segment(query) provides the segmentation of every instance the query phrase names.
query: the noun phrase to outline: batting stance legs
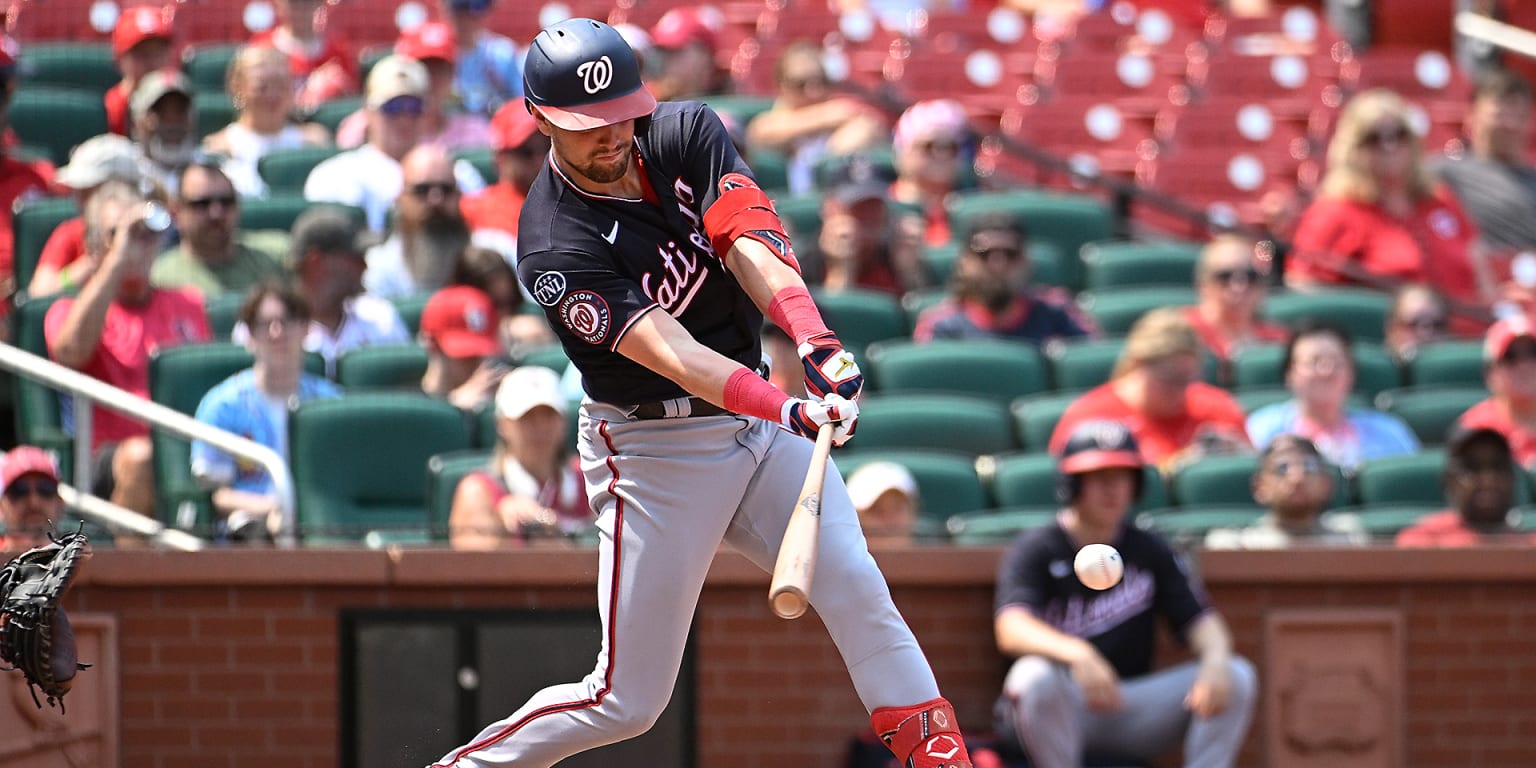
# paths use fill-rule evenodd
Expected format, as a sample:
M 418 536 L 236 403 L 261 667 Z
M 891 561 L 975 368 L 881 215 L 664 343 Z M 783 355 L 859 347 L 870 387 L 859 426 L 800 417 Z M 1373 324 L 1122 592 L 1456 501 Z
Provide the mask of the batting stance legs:
M 809 462 L 812 444 L 767 422 L 738 416 L 629 421 L 617 408 L 589 402 L 583 412 L 581 452 L 589 496 L 600 511 L 599 611 L 604 632 L 596 667 L 583 681 L 544 688 L 512 715 L 487 727 L 469 744 L 445 756 L 437 766 L 545 768 L 570 755 L 645 733 L 660 715 L 671 697 L 697 600 L 718 545 L 725 539 L 766 571 L 772 569 L 780 541 Z M 829 471 L 825 485 L 818 576 L 809 595 L 844 660 L 861 700 L 902 761 L 920 746 L 948 760 L 918 759 L 919 767 L 967 766 L 948 703 L 942 700 L 927 661 L 892 602 L 886 584 L 868 550 L 838 473 Z

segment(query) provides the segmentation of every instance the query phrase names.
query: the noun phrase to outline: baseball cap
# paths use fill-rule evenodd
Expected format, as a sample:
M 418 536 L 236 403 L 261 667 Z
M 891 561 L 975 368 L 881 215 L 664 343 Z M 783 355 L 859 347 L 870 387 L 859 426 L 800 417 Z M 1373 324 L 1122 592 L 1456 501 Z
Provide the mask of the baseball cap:
M 308 208 L 295 219 L 291 232 L 291 247 L 296 260 L 313 249 L 325 252 L 342 252 L 354 255 L 362 255 L 372 243 L 370 235 L 356 218 L 345 211 L 333 206 L 320 205 Z
M 519 98 L 504 103 L 494 114 L 490 124 L 490 144 L 495 151 L 503 151 L 518 148 L 537 131 L 537 122 L 533 115 L 529 112 L 523 99 Z
M 502 351 L 495 323 L 497 315 L 492 299 L 481 290 L 468 286 L 449 286 L 435 292 L 424 307 L 420 322 L 421 334 L 434 342 L 449 357 L 457 358 L 494 356 Z
M 402 34 L 394 48 L 395 53 L 423 62 L 428 59 L 438 59 L 452 63 L 457 60 L 457 48 L 456 37 L 451 26 L 442 22 L 424 22 Z
M 498 387 L 495 399 L 496 416 L 517 420 L 536 406 L 549 406 L 562 415 L 566 415 L 568 407 L 566 399 L 561 395 L 559 376 L 552 370 L 543 366 L 525 365 L 514 369 L 505 376 Z
M 143 78 L 133 92 L 130 101 L 130 112 L 134 115 L 141 115 L 153 108 L 159 101 L 168 95 L 178 93 L 190 99 L 194 91 L 190 81 L 179 69 L 165 68 L 150 73 Z
M 890 185 L 894 180 L 894 174 L 864 154 L 853 154 L 836 162 L 827 173 L 824 186 L 832 197 L 847 205 L 870 199 L 883 199 L 888 195 Z
M 1484 352 L 1484 364 L 1491 364 L 1501 359 L 1516 340 L 1523 338 L 1536 339 L 1536 330 L 1529 319 L 1521 314 L 1499 320 L 1490 327 L 1485 337 Z
M 0 468 L 0 487 L 7 487 L 19 478 L 29 474 L 41 474 L 57 483 L 59 480 L 57 467 L 52 457 L 42 449 L 32 445 L 21 445 L 4 454 Z
M 1118 421 L 1104 420 L 1084 421 L 1071 430 L 1059 458 L 1058 469 L 1062 474 L 1071 475 L 1113 468 L 1142 469 L 1144 464 L 1137 442 L 1128 428 Z
M 1447 435 L 1446 446 L 1446 455 L 1451 456 L 1459 456 L 1473 443 L 1486 440 L 1495 443 L 1507 454 L 1512 454 L 1512 449 L 1507 436 L 1498 430 L 1490 427 L 1466 427 L 1458 424 L 1453 426 Z
M 144 41 L 157 38 L 170 40 L 173 36 L 173 31 L 171 15 L 159 6 L 140 6 L 132 8 L 124 9 L 118 17 L 112 36 L 112 45 L 114 56 L 119 57 Z
M 376 109 L 395 97 L 406 96 L 424 97 L 428 89 L 429 77 L 425 66 L 415 59 L 397 53 L 386 56 L 378 61 L 368 75 L 366 87 L 366 107 Z
M 671 49 L 680 48 L 693 43 L 702 44 L 712 52 L 716 50 L 718 37 L 715 27 L 711 25 L 704 9 L 697 6 L 679 6 L 665 12 L 652 28 L 650 34 L 653 42 L 658 48 Z
M 75 190 L 83 190 L 93 188 L 111 179 L 119 179 L 136 185 L 142 175 L 133 143 L 125 137 L 114 134 L 104 134 L 85 140 L 71 152 L 69 162 L 58 170 L 55 176 L 58 183 Z
M 865 464 L 857 469 L 849 476 L 846 485 L 850 499 L 857 510 L 865 510 L 872 506 L 881 496 L 890 491 L 898 491 L 914 499 L 918 493 L 918 486 L 914 477 L 907 468 L 897 463 L 886 461 L 876 461 Z
M 957 140 L 964 136 L 967 128 L 967 119 L 964 109 L 958 102 L 948 99 L 937 99 L 917 102 L 907 109 L 898 120 L 893 134 L 893 144 L 899 151 L 922 141 L 940 137 L 952 137 Z

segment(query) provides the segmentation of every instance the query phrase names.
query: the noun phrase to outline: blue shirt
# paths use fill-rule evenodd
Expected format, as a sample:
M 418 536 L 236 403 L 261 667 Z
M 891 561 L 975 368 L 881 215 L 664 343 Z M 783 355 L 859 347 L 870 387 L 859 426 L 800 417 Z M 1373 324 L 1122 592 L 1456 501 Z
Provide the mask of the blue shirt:
M 257 388 L 253 369 L 247 369 L 233 375 L 210 390 L 200 402 L 194 417 L 199 421 L 251 440 L 287 457 L 286 422 L 277 425 L 271 417 L 272 409 L 266 396 Z M 267 472 L 258 465 L 229 455 L 202 441 L 194 441 L 191 450 L 192 473 L 196 477 L 241 491 L 266 494 L 273 493 L 272 482 Z M 338 386 L 323 378 L 306 373 L 301 376 L 296 402 L 337 397 L 342 394 Z M 281 411 L 283 418 L 295 402 L 290 400 Z
M 454 87 L 464 110 L 489 117 L 506 101 L 522 96 L 522 70 L 523 54 L 510 38 L 484 31 L 471 51 L 459 50 L 456 67 Z
M 1404 421 L 1394 415 L 1367 409 L 1347 408 L 1344 417 L 1352 434 L 1311 435 L 1298 430 L 1299 411 L 1295 400 L 1262 407 L 1247 418 L 1246 429 L 1254 447 L 1262 452 L 1279 434 L 1298 433 L 1311 439 L 1325 459 L 1349 473 L 1356 471 L 1363 462 L 1383 457 L 1416 453 L 1420 448 L 1420 443 Z

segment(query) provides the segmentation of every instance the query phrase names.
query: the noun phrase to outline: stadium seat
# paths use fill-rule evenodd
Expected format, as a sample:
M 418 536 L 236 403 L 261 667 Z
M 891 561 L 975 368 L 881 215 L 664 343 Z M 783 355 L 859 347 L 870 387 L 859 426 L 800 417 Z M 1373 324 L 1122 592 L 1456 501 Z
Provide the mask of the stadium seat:
M 788 175 L 787 160 L 782 154 L 766 149 L 752 152 L 749 164 L 753 172 L 753 176 L 759 186 L 773 198 L 778 199 L 788 194 Z
M 1230 392 L 1246 414 L 1250 415 L 1261 408 L 1291 400 L 1293 396 L 1289 390 L 1282 386 L 1269 386 L 1265 387 L 1241 388 Z
M 1482 342 L 1477 340 L 1445 340 L 1421 347 L 1406 365 L 1405 379 L 1413 386 L 1447 386 L 1484 388 L 1486 384 Z
M 1035 507 L 1061 503 L 1056 494 L 1058 478 L 1056 471 L 1056 457 L 1049 453 L 1031 452 L 994 456 L 990 468 L 990 485 L 993 499 L 998 507 Z M 1167 492 L 1156 467 L 1145 467 L 1143 493 L 1134 508 L 1138 510 L 1161 508 L 1168 504 Z
M 237 110 L 231 98 L 223 92 L 204 92 L 194 95 L 192 107 L 197 135 L 204 138 L 222 129 L 234 121 L 237 116 Z
M 1250 346 L 1237 352 L 1232 361 L 1234 388 L 1238 390 L 1283 387 L 1285 383 L 1283 366 L 1284 347 L 1277 344 Z M 1381 347 L 1358 341 L 1352 350 L 1357 375 L 1353 392 L 1366 398 L 1367 403 L 1380 392 L 1401 387 L 1401 372 Z
M 1060 509 L 1058 505 L 1034 507 L 1019 507 L 960 514 L 950 517 L 945 525 L 954 544 L 971 546 L 1007 544 L 1024 531 L 1053 524 Z
M 301 195 L 310 171 L 321 162 L 337 154 L 339 150 L 333 147 L 308 146 L 304 147 L 272 150 L 257 160 L 257 171 L 267 186 L 269 194 L 284 194 Z
M 430 530 L 424 467 L 431 456 L 470 448 L 468 430 L 461 412 L 449 403 L 414 394 L 382 393 L 352 393 L 338 399 L 304 402 L 290 417 L 290 459 L 294 475 L 300 536 L 307 543 L 358 541 L 371 530 L 425 532 Z
M 1450 429 L 1465 411 L 1488 397 L 1488 392 L 1481 387 L 1415 386 L 1387 390 L 1378 394 L 1375 402 L 1378 409 L 1397 416 L 1409 426 L 1423 445 L 1438 446 L 1444 442 Z
M 14 378 L 15 389 L 14 403 L 18 441 L 53 451 L 59 462 L 61 477 L 68 478 L 73 474 L 72 440 L 63 430 L 60 408 L 60 398 L 54 389 L 20 376 Z M 12 343 L 26 351 L 44 358 L 50 358 L 47 350 L 44 323 L 46 314 L 58 296 L 30 298 L 16 305 L 12 319 Z
M 1417 454 L 1374 459 L 1363 463 L 1356 478 L 1357 491 L 1359 503 L 1368 507 L 1388 505 L 1443 505 L 1445 498 L 1442 476 L 1446 455 L 1442 449 L 1430 449 Z
M 426 304 L 431 297 L 431 293 L 421 293 L 416 295 L 407 297 L 397 297 L 390 300 L 413 339 L 420 329 L 420 320 Z
M 1027 246 L 1029 265 L 1029 283 L 1036 286 L 1063 286 L 1063 255 L 1052 240 L 1030 239 Z M 950 279 L 959 256 L 959 243 L 954 241 L 937 246 L 924 246 L 922 258 L 936 279 L 947 284 Z
M 208 391 L 228 377 L 253 365 L 253 356 L 244 346 L 231 343 L 209 343 L 189 345 L 160 350 L 151 356 L 149 366 L 150 398 L 156 402 L 189 416 L 194 415 L 199 404 Z M 164 523 L 209 535 L 214 521 L 211 494 L 193 478 L 190 468 L 190 442 L 157 428 L 151 434 L 158 506 Z
M 813 295 L 826 323 L 836 334 L 845 347 L 857 357 L 862 358 L 867 347 L 874 342 L 892 339 L 903 339 L 909 337 L 910 333 L 905 314 L 896 296 L 884 292 L 856 288 L 839 291 L 816 290 Z
M 952 232 L 964 232 L 976 215 L 991 211 L 1003 211 L 1018 217 L 1023 223 L 1032 243 L 1036 240 L 1050 241 L 1064 257 L 1062 263 L 1062 286 L 1074 291 L 1084 288 L 1084 276 L 1079 254 L 1081 247 L 1087 243 L 1115 237 L 1113 218 L 1107 206 L 1095 197 L 1051 194 L 1033 191 L 1010 191 L 978 193 L 956 197 L 950 208 Z
M 1139 527 L 1158 533 L 1177 548 L 1200 547 L 1209 531 L 1218 528 L 1245 527 L 1251 525 L 1264 514 L 1264 510 L 1256 504 L 1225 506 L 1184 506 L 1152 510 L 1137 515 L 1136 523 Z
M 1255 454 L 1212 456 L 1178 467 L 1169 480 L 1169 493 L 1174 503 L 1181 507 L 1216 506 L 1242 506 L 1255 504 L 1252 493 L 1252 479 L 1260 460 Z M 1350 496 L 1349 485 L 1337 468 L 1329 466 L 1334 476 L 1334 494 L 1330 506 L 1341 506 L 1348 503 Z
M 570 365 L 570 361 L 564 350 L 563 346 L 557 343 L 549 346 L 540 347 L 529 350 L 520 355 L 516 362 L 520 365 L 536 365 L 545 367 L 563 375 Z
M 263 229 L 290 231 L 295 219 L 305 210 L 322 205 L 335 206 L 353 215 L 359 223 L 365 222 L 365 214 L 360 207 L 331 203 L 312 203 L 303 198 L 301 194 L 273 194 L 263 198 L 247 198 L 241 200 L 241 226 L 246 231 Z
M 1402 530 L 1412 525 L 1420 519 L 1445 508 L 1443 504 L 1380 504 L 1376 505 L 1348 507 L 1330 510 L 1324 516 L 1347 515 L 1355 518 L 1371 539 L 1383 540 L 1391 540 Z
M 14 256 L 17 289 L 24 290 L 29 285 L 45 245 L 55 228 L 64 221 L 78 215 L 79 209 L 72 197 L 55 198 L 41 198 L 19 201 L 13 216 Z
M 881 394 L 920 392 L 947 392 L 986 397 L 1005 405 L 1019 397 L 1043 392 L 1049 389 L 1045 363 L 1036 347 L 1025 342 L 994 340 L 940 340 L 924 343 L 901 340 L 889 340 L 871 344 L 866 351 L 864 368 Z
M 71 149 L 87 139 L 107 132 L 107 119 L 104 105 L 100 94 L 75 89 L 25 86 L 17 90 L 11 100 L 10 111 L 10 124 L 19 138 L 27 144 L 47 148 L 50 161 L 59 166 L 66 164 Z
M 455 158 L 469 163 L 487 184 L 494 184 L 498 177 L 493 150 L 489 147 L 474 147 L 470 148 L 461 148 L 454 153 Z
M 903 295 L 900 302 L 909 324 L 916 330 L 918 320 L 924 311 L 944 301 L 950 294 L 950 289 L 941 287 L 913 290 Z
M 337 129 L 343 120 L 363 107 L 363 98 L 359 96 L 348 96 L 328 100 L 317 107 L 310 118 L 314 122 L 324 126 L 334 135 Z
M 182 51 L 182 69 L 198 93 L 221 93 L 226 91 L 228 69 L 242 45 L 233 43 L 222 44 L 205 44 L 189 46 Z
M 1047 356 L 1051 362 L 1055 387 L 1060 390 L 1080 391 L 1090 389 L 1106 382 L 1110 377 L 1124 346 L 1123 336 L 1103 339 L 1080 340 L 1047 347 Z
M 25 88 L 44 87 L 74 88 L 101 94 L 123 79 L 114 61 L 110 45 L 96 42 L 56 42 L 46 43 L 30 41 L 20 54 L 20 64 L 24 72 Z
M 1192 305 L 1197 301 L 1193 287 L 1155 286 L 1146 288 L 1125 287 L 1101 291 L 1085 292 L 1079 295 L 1078 300 L 1082 309 L 1092 315 L 1103 333 L 1111 335 L 1125 335 L 1140 317 L 1153 309 L 1164 307 L 1176 307 Z
M 768 96 L 724 94 L 706 96 L 703 101 L 715 111 L 723 116 L 729 116 L 736 121 L 743 130 L 753 117 L 766 111 L 772 106 L 773 98 Z
M 968 396 L 928 394 L 887 395 L 873 394 L 862 397 L 860 409 L 861 417 L 857 434 L 841 451 L 846 452 L 905 448 L 955 451 L 971 455 L 1005 452 L 1016 449 L 1006 407 L 991 400 Z
M 416 344 L 391 344 L 359 347 L 344 351 L 337 360 L 337 384 L 350 391 L 374 389 L 420 391 L 422 377 L 426 370 L 428 361 L 426 349 Z
M 1106 289 L 1126 287 L 1168 286 L 1187 287 L 1192 286 L 1201 248 L 1199 243 L 1171 241 L 1144 242 L 1134 241 L 1112 241 L 1085 244 L 1080 252 L 1085 268 L 1088 289 L 1098 291 Z
M 1069 392 L 1061 392 L 1021 398 L 1010 404 L 1010 413 L 1022 448 L 1031 452 L 1048 452 L 1051 435 L 1065 410 L 1082 395 L 1081 391 Z
M 973 511 L 987 506 L 985 490 L 977 474 L 973 458 L 966 454 L 934 449 L 916 447 L 907 449 L 887 450 L 871 450 L 853 454 L 837 451 L 834 458 L 835 465 L 843 478 L 848 478 L 862 465 L 875 461 L 889 461 L 909 469 L 918 485 L 921 503 L 921 518 L 941 523 L 953 515 Z
M 489 464 L 492 451 L 475 449 L 435 455 L 428 459 L 426 467 L 426 486 L 429 526 L 431 538 L 435 540 L 447 540 L 449 532 L 448 526 L 453 502 L 459 482 L 466 475 Z
M 821 196 L 817 194 L 789 196 L 789 195 L 773 198 L 773 205 L 793 241 L 802 244 L 802 248 L 817 241 L 821 225 Z
M 1350 333 L 1357 347 L 1381 342 L 1384 336 L 1386 319 L 1390 310 L 1391 296 L 1385 292 L 1352 288 L 1331 288 L 1312 291 L 1279 292 L 1269 296 L 1261 309 L 1261 316 L 1265 319 L 1293 328 L 1307 318 L 1340 326 Z
M 218 340 L 226 340 L 230 338 L 234 327 L 239 323 L 238 315 L 240 307 L 244 302 L 245 296 L 237 292 L 227 292 L 205 298 L 204 306 L 212 338 Z

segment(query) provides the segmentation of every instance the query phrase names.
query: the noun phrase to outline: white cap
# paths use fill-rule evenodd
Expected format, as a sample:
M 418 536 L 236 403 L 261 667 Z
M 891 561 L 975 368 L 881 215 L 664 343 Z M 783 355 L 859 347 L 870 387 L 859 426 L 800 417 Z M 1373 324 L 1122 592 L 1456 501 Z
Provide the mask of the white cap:
M 369 73 L 366 85 L 366 107 L 376 109 L 392 99 L 401 96 L 413 96 L 424 98 L 429 88 L 429 77 L 426 67 L 417 60 L 397 54 L 391 54 L 379 60 Z
M 875 461 L 861 466 L 850 475 L 846 482 L 847 490 L 855 508 L 862 511 L 868 509 L 886 492 L 895 490 L 915 499 L 918 493 L 918 486 L 912 474 L 902 465 L 886 461 Z
M 519 367 L 506 374 L 499 385 L 495 399 L 496 414 L 500 417 L 516 419 L 521 417 L 534 407 L 542 405 L 551 407 L 563 416 L 567 413 L 568 405 L 561 393 L 559 376 L 553 371 L 542 366 L 529 365 Z
M 136 185 L 142 175 L 133 143 L 125 137 L 114 134 L 104 134 L 85 140 L 71 152 L 68 164 L 58 169 L 55 175 L 56 182 L 75 190 L 83 190 L 95 187 L 111 179 L 119 179 Z

